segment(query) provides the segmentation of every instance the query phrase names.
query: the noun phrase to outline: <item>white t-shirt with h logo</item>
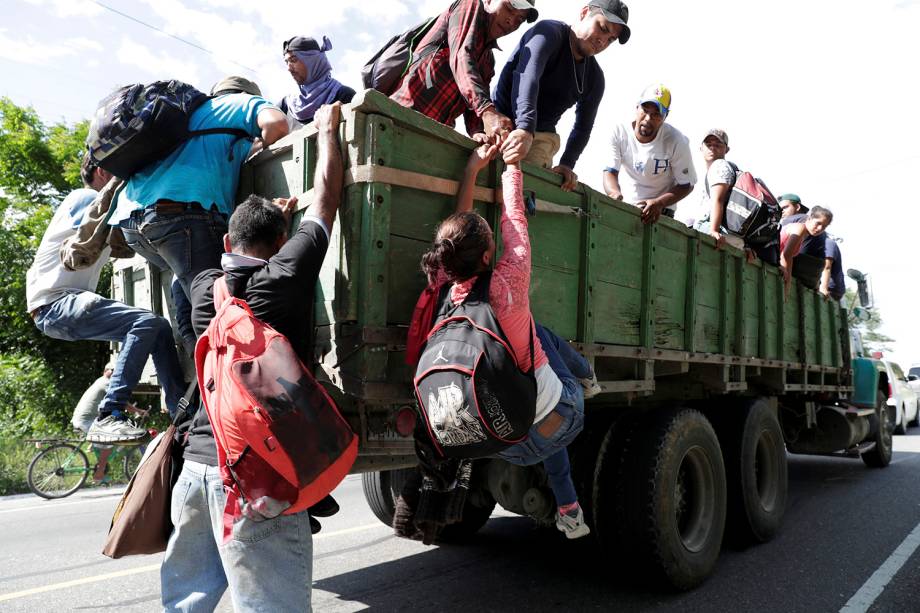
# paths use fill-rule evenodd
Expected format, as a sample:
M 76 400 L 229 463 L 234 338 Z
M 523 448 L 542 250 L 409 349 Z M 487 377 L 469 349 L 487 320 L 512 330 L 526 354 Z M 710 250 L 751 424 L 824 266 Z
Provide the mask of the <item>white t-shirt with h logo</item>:
M 697 180 L 688 140 L 680 131 L 666 123 L 661 126 L 654 140 L 649 143 L 641 143 L 636 139 L 633 127 L 630 123 L 616 125 L 612 141 L 613 158 L 606 171 L 616 171 L 624 201 L 634 203 L 658 197 L 676 185 L 694 185 Z

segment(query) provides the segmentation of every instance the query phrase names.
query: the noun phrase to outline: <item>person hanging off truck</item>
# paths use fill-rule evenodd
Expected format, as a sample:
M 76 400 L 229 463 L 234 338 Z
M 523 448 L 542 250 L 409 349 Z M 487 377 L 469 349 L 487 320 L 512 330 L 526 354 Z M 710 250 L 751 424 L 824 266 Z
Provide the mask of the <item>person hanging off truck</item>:
M 805 214 L 795 214 L 782 218 L 781 243 L 781 262 L 785 283 L 789 286 L 797 264 L 797 258 L 801 259 L 807 256 L 818 260 L 818 279 L 816 284 L 813 279 L 805 279 L 806 285 L 813 287 L 822 295 L 837 301 L 841 300 L 845 293 L 845 278 L 843 273 L 842 258 L 837 242 L 831 237 L 827 235 L 826 230 L 833 220 L 833 213 L 825 207 L 814 206 Z
M 639 98 L 633 122 L 616 126 L 612 142 L 613 159 L 604 172 L 603 181 L 606 194 L 614 199 L 627 201 L 642 209 L 642 222 L 655 224 L 662 214 L 673 218 L 675 205 L 692 192 L 697 179 L 687 138 L 673 126 L 665 123 L 670 111 L 672 99 L 670 90 L 662 85 L 652 85 L 645 89 Z
M 459 115 L 464 116 L 468 134 L 482 141 L 487 138 L 496 143 L 503 139 L 513 128 L 511 119 L 497 111 L 489 93 L 489 85 L 495 72 L 493 51 L 497 46 L 497 40 L 517 30 L 524 21 L 533 22 L 539 17 L 532 0 L 457 0 L 435 20 L 416 48 L 415 60 L 390 97 L 399 104 L 417 111 L 443 124 L 452 125 Z
M 497 251 L 492 230 L 484 218 L 473 211 L 473 195 L 477 173 L 499 152 L 496 145 L 483 144 L 471 154 L 458 194 L 456 212 L 440 224 L 433 245 L 421 260 L 429 284 L 418 303 L 410 330 L 409 360 L 418 356 L 415 384 L 423 425 L 415 433 L 423 473 L 433 482 L 469 482 L 470 458 L 493 456 L 524 467 L 542 462 L 557 504 L 556 527 L 572 540 L 590 533 L 573 484 L 567 448 L 584 426 L 584 391 L 592 395 L 600 390 L 589 362 L 555 334 L 535 322 L 530 310 L 531 251 L 522 192 L 523 175 L 518 165 L 511 162 L 502 176 L 505 201 L 500 225 L 504 252 L 490 272 Z M 401 495 L 393 525 L 401 536 L 413 536 L 416 528 L 425 533 L 425 518 L 414 517 L 419 508 L 433 506 L 419 502 L 419 481 L 410 479 Z M 470 357 L 462 348 L 485 342 L 484 357 L 465 365 L 454 365 Z M 422 486 L 422 497 L 435 486 Z M 441 517 L 444 525 L 459 518 Z M 430 543 L 430 532 L 422 537 Z
M 523 161 L 550 169 L 563 176 L 563 189 L 570 192 L 579 183 L 573 168 L 588 142 L 605 88 L 603 72 L 594 56 L 604 51 L 615 41 L 625 44 L 630 38 L 627 6 L 618 0 L 592 0 L 580 9 L 578 20 L 572 25 L 553 20 L 540 21 L 524 35 L 502 71 L 493 94 L 497 110 L 512 119 L 516 128 L 509 134 L 505 157 L 512 162 Z M 556 127 L 563 113 L 575 105 L 575 122 L 558 165 L 551 163 L 562 145 Z

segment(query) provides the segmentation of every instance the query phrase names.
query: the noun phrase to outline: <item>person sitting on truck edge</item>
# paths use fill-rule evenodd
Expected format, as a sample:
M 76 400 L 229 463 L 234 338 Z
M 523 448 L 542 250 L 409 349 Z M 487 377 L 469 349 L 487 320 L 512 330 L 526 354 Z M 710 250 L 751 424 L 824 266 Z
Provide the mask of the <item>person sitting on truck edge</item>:
M 802 204 L 802 202 L 799 196 L 793 193 L 786 193 L 779 197 L 779 205 L 781 209 L 781 213 L 784 220 L 789 217 L 795 215 L 804 214 L 808 212 L 809 208 Z
M 296 36 L 283 43 L 283 58 L 288 71 L 297 85 L 297 91 L 282 98 L 278 106 L 288 119 L 289 127 L 293 130 L 311 122 L 317 109 L 324 104 L 330 104 L 337 101 L 344 103 L 351 102 L 356 93 L 354 89 L 343 84 L 332 77 L 332 67 L 326 55 L 332 48 L 331 42 L 324 35 L 321 46 L 314 38 L 300 36 Z
M 845 293 L 845 279 L 841 253 L 836 240 L 825 231 L 813 234 L 810 230 L 804 233 L 797 252 L 790 251 L 794 260 L 795 253 L 805 254 L 823 260 L 818 291 L 823 295 L 840 302 Z M 823 225 L 824 230 L 832 222 L 833 216 L 831 211 L 823 207 L 815 206 L 806 214 L 791 215 L 782 219 L 782 232 L 786 234 L 802 230 L 795 224 L 807 226 L 813 213 L 819 217 L 823 216 L 826 221 Z M 792 238 L 788 236 L 787 241 L 791 242 Z
M 109 181 L 112 175 L 95 164 L 87 151 L 84 156 L 80 174 L 86 188 L 72 191 L 59 206 L 47 228 L 26 277 L 27 309 L 39 331 L 52 338 L 69 341 L 90 340 L 117 342 L 122 344 L 106 392 L 98 405 L 98 413 L 88 431 L 87 440 L 100 443 L 120 443 L 140 441 L 148 436 L 148 432 L 129 423 L 125 414 L 132 392 L 138 383 L 149 356 L 153 357 L 158 379 L 164 390 L 167 407 L 174 412 L 184 389 L 183 375 L 169 322 L 149 311 L 106 298 L 95 293 L 101 272 L 109 259 L 110 249 L 107 245 L 96 261 L 88 267 L 73 271 L 67 270 L 61 261 L 60 248 L 66 240 L 76 235 L 100 189 Z
M 493 93 L 493 99 L 499 112 L 510 117 L 516 126 L 505 143 L 505 150 L 514 152 L 508 159 L 513 162 L 523 161 L 551 169 L 564 177 L 562 188 L 569 192 L 577 186 L 577 176 L 573 170 L 578 159 L 588 143 L 605 87 L 603 72 L 594 56 L 602 52 L 615 41 L 625 44 L 630 37 L 627 6 L 618 0 L 592 0 L 581 9 L 578 21 L 572 26 L 556 20 L 541 20 L 523 36 L 518 46 L 504 67 Z M 575 122 L 558 166 L 552 163 L 561 143 L 556 127 L 563 113 L 575 105 Z
M 223 525 L 211 520 L 223 513 L 225 497 L 217 461 L 217 447 L 203 402 L 192 420 L 182 471 L 173 490 L 173 517 L 179 518 L 168 544 L 161 571 L 161 597 L 165 610 L 214 610 L 229 584 L 236 611 L 291 611 L 310 610 L 312 574 L 311 514 L 325 517 L 339 510 L 331 496 L 307 511 L 256 522 L 246 516 L 234 524 L 232 540 L 223 546 Z M 314 202 L 291 238 L 287 235 L 297 198 L 269 200 L 253 195 L 236 207 L 222 241 L 226 250 L 220 258 L 220 268 L 203 270 L 192 283 L 192 322 L 197 335 L 204 333 L 214 315 L 213 282 L 225 275 L 230 293 L 245 299 L 255 316 L 285 336 L 303 363 L 312 364 L 312 308 L 316 283 L 329 243 L 329 236 L 340 203 L 344 172 L 337 134 L 341 102 L 319 107 L 313 120 L 318 130 Z
M 452 126 L 457 117 L 464 115 L 468 134 L 482 140 L 481 132 L 495 143 L 504 138 L 513 127 L 510 119 L 497 111 L 489 95 L 489 85 L 495 72 L 493 49 L 497 47 L 497 39 L 517 30 L 525 20 L 532 23 L 539 16 L 532 0 L 458 0 L 442 13 L 419 43 L 417 49 L 422 49 L 429 45 L 438 45 L 438 50 L 419 61 L 407 71 L 391 98 L 403 106 L 413 109 L 441 123 Z
M 643 223 L 656 223 L 661 214 L 674 218 L 674 206 L 691 192 L 697 179 L 687 138 L 673 126 L 665 123 L 671 106 L 671 92 L 664 85 L 652 85 L 643 92 L 637 105 L 635 119 L 629 124 L 621 124 L 616 127 L 612 141 L 613 160 L 604 173 L 604 187 L 606 194 L 612 198 L 632 203 L 641 208 Z
M 810 246 L 814 245 L 822 251 L 820 257 L 824 257 L 824 242 L 836 243 L 832 241 L 826 241 L 825 231 L 834 218 L 831 210 L 818 206 L 813 206 L 808 214 L 787 218 L 787 223 L 783 224 L 780 235 L 780 267 L 782 272 L 787 294 L 791 284 L 794 258 L 800 253 L 806 240 L 810 240 Z M 822 276 L 820 293 L 829 297 L 829 285 L 834 256 L 828 257 Z
M 240 167 L 250 153 L 253 141 L 228 134 L 210 134 L 190 138 L 167 157 L 149 165 L 129 178 L 117 201 L 109 224 L 121 226 L 127 245 L 155 266 L 174 273 L 188 297 L 192 280 L 203 270 L 220 266 L 221 238 L 226 231 L 228 217 L 232 211 L 238 184 Z M 289 132 L 284 114 L 261 96 L 257 85 L 244 77 L 226 77 L 211 89 L 217 95 L 203 103 L 189 118 L 189 129 L 196 130 L 219 128 L 241 129 L 259 141 L 257 147 L 268 146 Z
M 724 159 L 729 149 L 727 132 L 721 129 L 710 129 L 702 141 L 701 150 L 707 169 L 702 207 L 705 209 L 700 220 L 695 226 L 699 231 L 707 233 L 716 240 L 716 248 L 720 249 L 726 243 L 745 251 L 751 261 L 755 256 L 766 262 L 774 265 L 778 265 L 778 247 L 775 239 L 768 245 L 749 247 L 740 236 L 721 231 L 725 212 L 736 178 L 738 167 Z
M 511 163 L 503 174 L 504 205 L 501 221 L 503 252 L 493 271 L 489 291 L 489 302 L 502 329 L 509 341 L 515 360 L 522 371 L 534 369 L 537 386 L 537 404 L 534 423 L 526 440 L 500 451 L 497 456 L 517 465 L 532 465 L 542 461 L 557 504 L 556 527 L 571 539 L 582 537 L 590 532 L 579 504 L 572 479 L 567 447 L 582 429 L 584 421 L 584 386 L 592 394 L 600 391 L 589 363 L 554 333 L 535 322 L 530 310 L 529 291 L 531 272 L 531 251 L 522 193 L 523 175 L 518 165 Z M 459 192 L 456 212 L 441 223 L 432 247 L 422 258 L 422 267 L 432 289 L 451 282 L 448 298 L 455 304 L 462 302 L 473 288 L 479 275 L 489 269 L 495 254 L 493 233 L 487 221 L 473 211 L 473 195 L 477 175 L 498 151 L 495 145 L 484 144 L 471 154 Z

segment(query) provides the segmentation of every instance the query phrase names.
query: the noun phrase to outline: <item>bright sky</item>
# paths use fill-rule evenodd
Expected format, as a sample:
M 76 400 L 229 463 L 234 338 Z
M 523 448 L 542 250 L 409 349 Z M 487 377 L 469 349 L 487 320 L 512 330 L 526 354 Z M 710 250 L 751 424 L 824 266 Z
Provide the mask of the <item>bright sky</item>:
M 920 167 L 920 130 L 912 116 L 920 97 L 916 33 L 920 28 L 920 0 L 776 0 L 769 2 L 658 0 L 651 2 L 630 1 L 632 38 L 626 46 L 614 45 L 598 57 L 606 75 L 607 89 L 592 139 L 576 170 L 584 182 L 598 189 L 614 124 L 631 119 L 638 95 L 646 85 L 661 81 L 674 93 L 669 122 L 689 137 L 701 178 L 705 168 L 697 153 L 700 140 L 710 126 L 727 129 L 731 146 L 729 158 L 764 179 L 775 193 L 797 192 L 806 204 L 821 204 L 836 213 L 830 233 L 842 238 L 844 265 L 871 273 L 876 303 L 886 323 L 883 331 L 898 340 L 892 357 L 906 367 L 920 360 L 920 333 L 916 305 L 920 300 L 916 179 L 909 181 L 910 169 Z M 294 85 L 281 62 L 281 42 L 294 35 L 327 36 L 334 42 L 330 57 L 336 78 L 359 90 L 360 68 L 389 37 L 444 9 L 450 0 L 268 0 L 6 0 L 0 30 L 0 94 L 35 107 L 45 119 L 73 121 L 91 116 L 99 100 L 118 85 L 178 77 L 206 90 L 222 76 L 233 73 L 256 79 L 269 99 L 278 100 Z M 574 22 L 582 3 L 577 0 L 538 0 L 541 17 Z M 497 62 L 499 70 L 525 28 L 501 41 Z M 701 186 L 682 203 L 683 212 L 698 205 Z M 565 139 L 572 122 L 569 113 L 558 126 Z

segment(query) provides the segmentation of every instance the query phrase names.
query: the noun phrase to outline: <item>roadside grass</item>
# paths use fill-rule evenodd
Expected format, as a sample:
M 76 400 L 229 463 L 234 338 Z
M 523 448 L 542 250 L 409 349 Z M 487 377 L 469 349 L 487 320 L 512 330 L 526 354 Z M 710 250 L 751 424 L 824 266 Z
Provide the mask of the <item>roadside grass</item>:
M 6 435 L 0 437 L 0 496 L 28 492 L 29 490 L 27 483 L 26 474 L 29 462 L 38 450 L 21 439 Z
M 35 444 L 27 443 L 23 438 L 7 435 L 0 435 L 0 496 L 26 493 L 30 492 L 27 480 L 28 467 L 31 460 L 40 450 Z M 111 485 L 128 483 L 123 474 L 122 461 L 120 457 L 113 462 L 109 464 L 108 478 Z M 82 488 L 106 487 L 93 483 L 91 475 Z M 92 452 L 87 452 L 91 467 L 96 459 Z

